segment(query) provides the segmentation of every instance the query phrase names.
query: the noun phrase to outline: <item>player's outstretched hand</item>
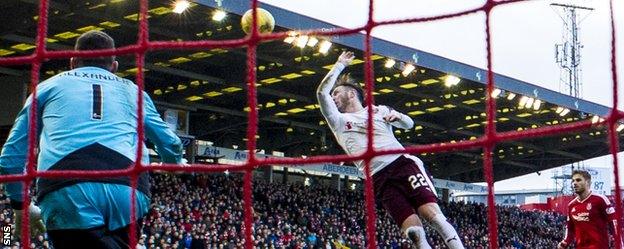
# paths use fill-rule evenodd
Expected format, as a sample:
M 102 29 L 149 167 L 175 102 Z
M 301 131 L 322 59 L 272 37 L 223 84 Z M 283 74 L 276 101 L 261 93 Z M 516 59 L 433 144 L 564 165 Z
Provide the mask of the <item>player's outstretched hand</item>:
M 353 52 L 349 51 L 344 51 L 338 58 L 337 62 L 343 64 L 345 67 L 350 65 L 350 64 L 353 60 L 355 57 Z

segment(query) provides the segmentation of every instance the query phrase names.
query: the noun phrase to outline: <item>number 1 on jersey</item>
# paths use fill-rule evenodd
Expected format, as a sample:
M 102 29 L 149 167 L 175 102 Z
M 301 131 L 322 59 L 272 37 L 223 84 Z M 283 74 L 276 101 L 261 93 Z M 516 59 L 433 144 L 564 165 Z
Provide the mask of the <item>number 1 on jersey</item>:
M 102 118 L 102 92 L 101 85 L 99 84 L 93 84 L 92 87 L 92 94 L 93 98 L 92 109 L 91 119 L 96 120 L 101 120 Z

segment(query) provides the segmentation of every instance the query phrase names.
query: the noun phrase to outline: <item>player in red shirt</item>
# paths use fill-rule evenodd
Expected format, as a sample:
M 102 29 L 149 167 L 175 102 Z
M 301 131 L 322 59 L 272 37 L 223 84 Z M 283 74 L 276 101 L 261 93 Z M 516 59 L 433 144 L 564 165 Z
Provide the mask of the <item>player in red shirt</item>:
M 610 224 L 615 228 L 617 227 L 614 208 L 608 199 L 603 195 L 593 193 L 590 189 L 591 183 L 591 176 L 587 171 L 581 170 L 575 170 L 572 174 L 572 185 L 577 197 L 568 204 L 568 212 L 566 237 L 558 245 L 558 249 L 563 249 L 575 241 L 577 249 L 605 249 L 609 248 L 608 228 Z M 617 232 L 617 229 L 612 230 Z

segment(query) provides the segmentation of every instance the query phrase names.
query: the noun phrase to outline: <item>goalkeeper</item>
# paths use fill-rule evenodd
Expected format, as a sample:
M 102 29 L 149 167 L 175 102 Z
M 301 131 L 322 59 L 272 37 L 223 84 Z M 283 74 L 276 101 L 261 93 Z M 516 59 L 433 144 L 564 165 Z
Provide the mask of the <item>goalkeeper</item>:
M 137 132 L 137 113 L 138 87 L 132 82 L 114 75 L 119 65 L 114 56 L 85 58 L 70 58 L 70 71 L 63 72 L 37 85 L 37 111 L 38 161 L 37 166 L 39 171 L 76 170 L 122 170 L 132 166 L 135 162 L 139 138 Z M 130 177 L 80 178 L 41 178 L 37 180 L 36 196 L 38 207 L 32 204 L 29 208 L 31 216 L 31 229 L 38 228 L 35 232 L 42 232 L 41 219 L 47 228 L 48 236 L 56 249 L 67 248 L 128 248 L 130 225 L 137 225 L 147 212 L 149 204 L 149 175 L 143 172 L 139 177 L 136 197 L 136 221 L 130 220 L 131 197 Z M 32 101 L 31 94 L 18 116 L 0 155 L 0 167 L 2 174 L 22 174 L 25 170 L 28 142 L 29 119 Z M 143 92 L 145 134 L 156 146 L 163 161 L 167 163 L 180 163 L 182 147 L 180 140 L 162 120 L 149 96 Z M 114 40 L 103 31 L 91 31 L 83 34 L 76 41 L 75 50 L 115 49 Z M 7 192 L 16 216 L 16 231 L 20 231 L 20 219 L 23 200 L 30 196 L 22 196 L 23 182 L 7 183 Z M 143 146 L 142 164 L 149 164 L 147 149 Z

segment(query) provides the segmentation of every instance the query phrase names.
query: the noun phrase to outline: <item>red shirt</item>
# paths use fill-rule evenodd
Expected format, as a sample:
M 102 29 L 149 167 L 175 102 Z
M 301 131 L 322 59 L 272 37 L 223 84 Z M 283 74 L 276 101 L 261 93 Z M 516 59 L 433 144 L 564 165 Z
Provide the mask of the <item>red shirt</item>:
M 579 200 L 579 196 L 569 203 L 568 208 L 567 229 L 564 241 L 569 244 L 574 240 L 577 249 L 605 249 L 609 248 L 608 227 L 610 222 L 615 226 L 615 210 L 608 198 L 603 195 L 591 193 L 583 200 Z

